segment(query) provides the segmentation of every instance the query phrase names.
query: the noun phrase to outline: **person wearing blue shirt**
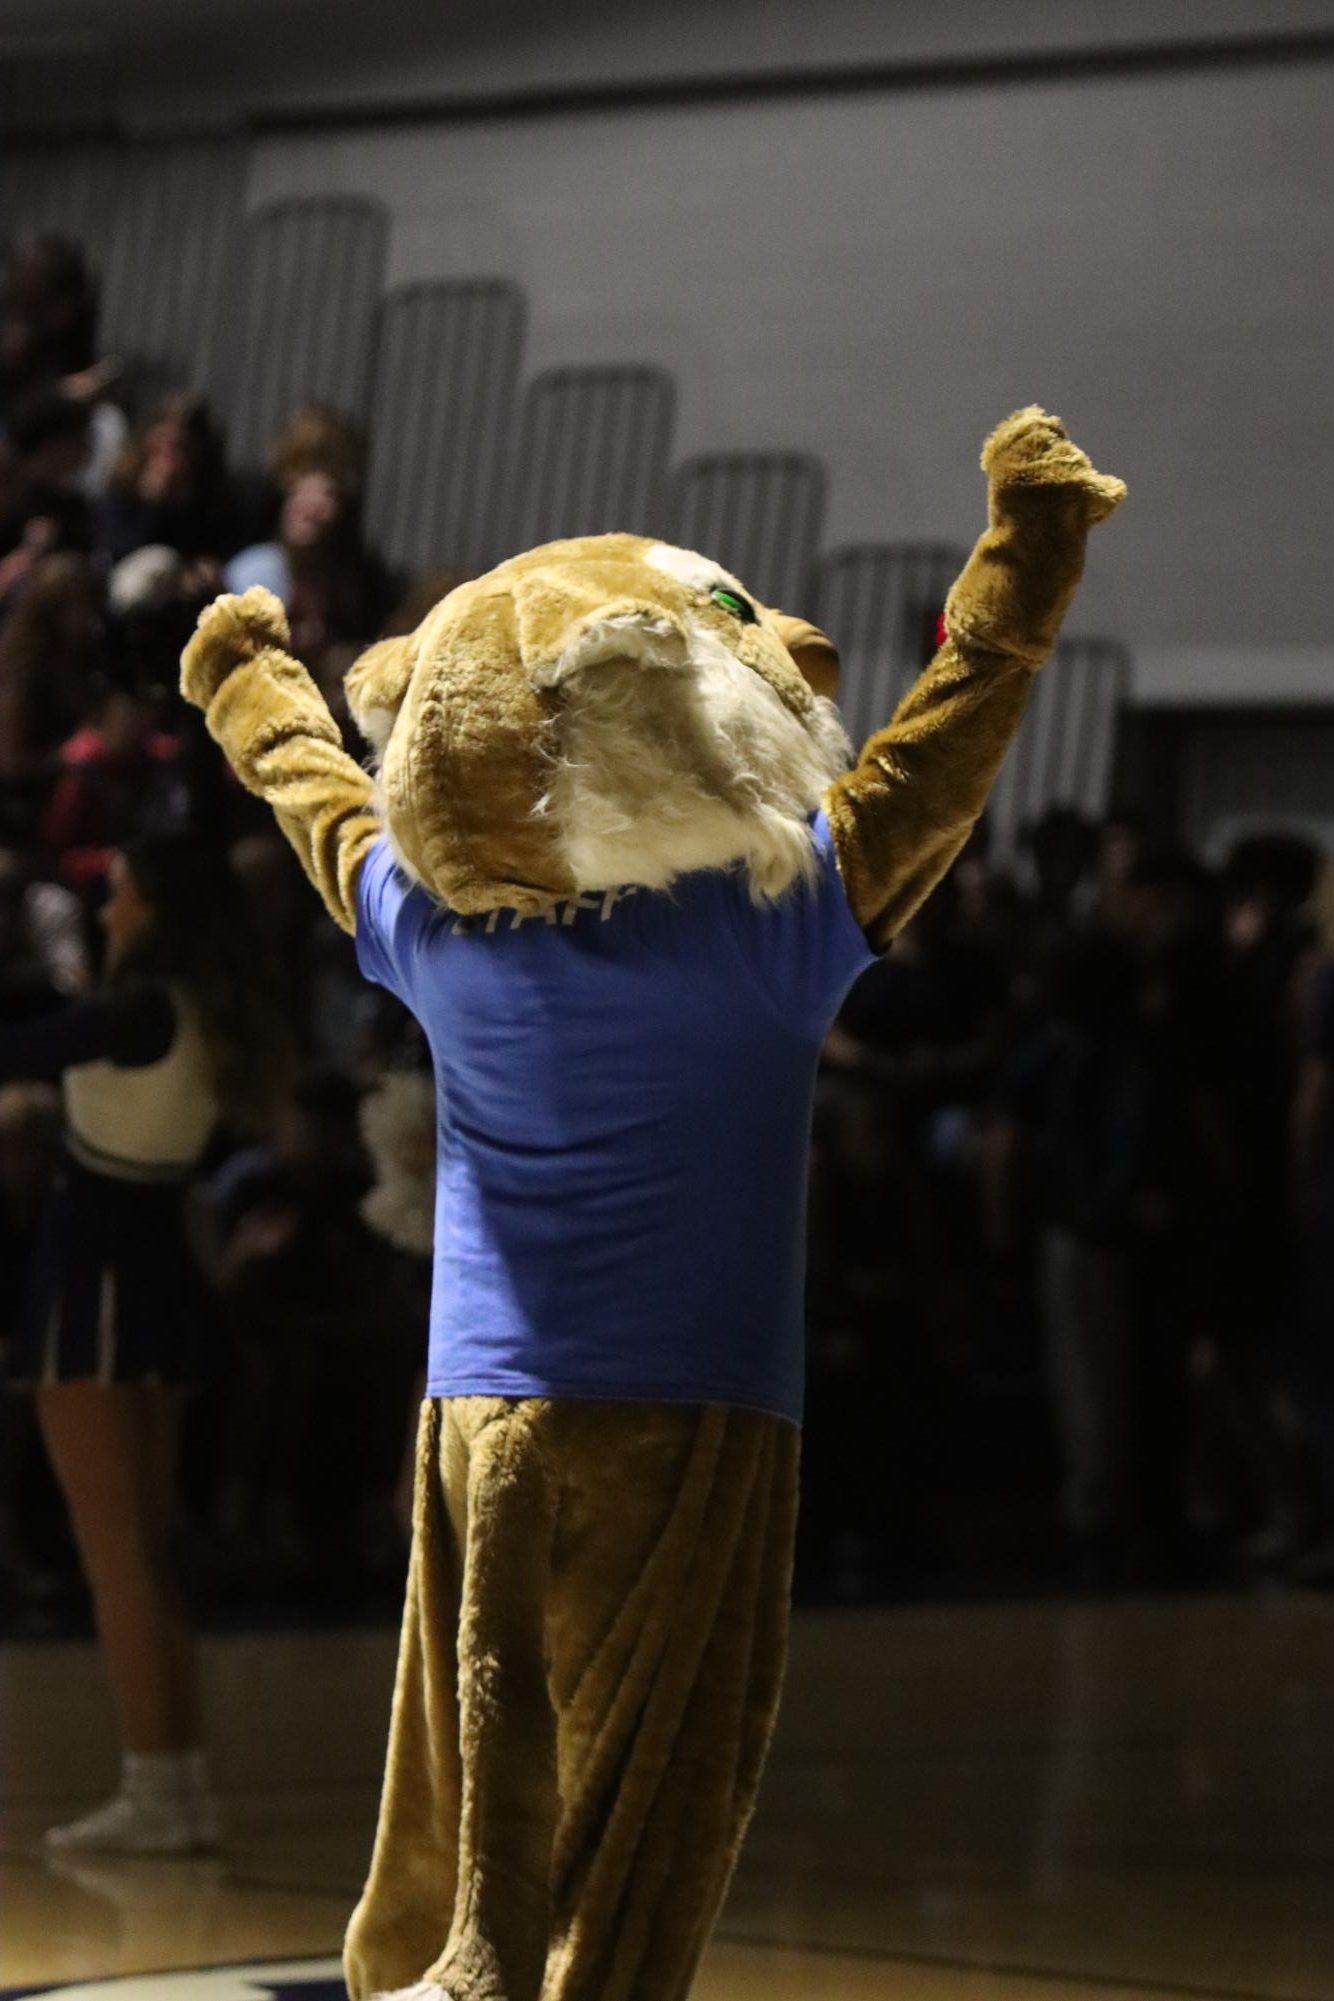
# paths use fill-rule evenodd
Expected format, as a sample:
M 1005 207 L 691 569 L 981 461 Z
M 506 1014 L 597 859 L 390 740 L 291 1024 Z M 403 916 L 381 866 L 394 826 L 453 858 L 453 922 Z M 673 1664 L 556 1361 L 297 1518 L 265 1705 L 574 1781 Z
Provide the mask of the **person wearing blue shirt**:
M 720 1904 L 756 1794 L 781 1689 L 796 1509 L 806 1157 L 818 1050 L 849 985 L 927 895 L 971 829 L 1079 578 L 1087 532 L 1121 497 L 1045 413 L 1027 410 L 987 442 L 992 521 L 950 597 L 937 660 L 854 765 L 829 697 L 837 658 L 823 634 L 762 606 L 708 558 L 625 534 L 547 545 L 453 591 L 410 636 L 373 647 L 348 676 L 349 705 L 379 755 L 374 781 L 349 758 L 311 681 L 288 655 L 282 610 L 263 590 L 217 601 L 185 654 L 182 681 L 245 784 L 268 800 L 370 977 L 401 997 L 427 1032 L 438 1086 L 438 1173 L 428 1391 L 421 1418 L 412 1558 L 380 1829 L 344 1956 L 352 1997 L 411 1989 L 428 2001 L 668 2001 L 685 1992 Z

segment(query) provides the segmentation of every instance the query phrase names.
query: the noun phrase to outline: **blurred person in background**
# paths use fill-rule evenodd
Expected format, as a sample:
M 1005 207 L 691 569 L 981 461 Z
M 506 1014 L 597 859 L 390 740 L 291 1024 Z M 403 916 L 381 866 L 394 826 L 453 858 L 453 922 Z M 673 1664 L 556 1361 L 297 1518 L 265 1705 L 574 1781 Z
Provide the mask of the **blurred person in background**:
M 289 624 L 303 619 L 307 623 L 305 663 L 317 672 L 324 649 L 363 640 L 378 632 L 392 602 L 388 581 L 380 565 L 365 548 L 360 525 L 367 455 L 367 438 L 361 425 L 325 404 L 311 404 L 298 410 L 272 445 L 267 478 L 243 487 L 243 511 L 259 528 L 226 571 L 226 589 L 237 591 L 256 581 L 275 591 L 289 613 Z
M 55 388 L 37 393 L 12 412 L 5 430 L 10 464 L 5 481 L 5 512 L 0 518 L 0 553 L 8 563 L 2 579 L 10 591 L 22 578 L 21 566 L 13 560 L 25 550 L 33 557 L 61 550 L 87 551 L 92 543 L 90 507 L 81 483 L 92 453 L 92 423 L 86 403 Z
M 112 565 L 147 545 L 170 547 L 196 574 L 201 597 L 218 588 L 223 561 L 235 552 L 239 538 L 237 506 L 226 468 L 222 437 L 203 399 L 185 392 L 168 397 L 122 453 L 106 493 L 94 513 L 94 539 L 99 553 Z
M 1312 1443 L 1315 1466 L 1315 1492 L 1299 1574 L 1312 1583 L 1334 1582 L 1334 866 L 1326 865 L 1323 884 L 1321 953 L 1305 996 L 1303 1035 L 1293 1113 L 1293 1181 L 1300 1250 L 1300 1295 L 1293 1375 Z
M 1094 908 L 1098 888 L 1100 845 L 1098 829 L 1077 807 L 1057 803 L 1047 808 L 1034 825 L 1025 829 L 1024 842 L 1032 878 L 1033 913 L 1040 936 L 1055 946 L 1069 929 L 1086 921 Z
M 288 614 L 294 655 L 318 674 L 324 656 L 332 646 L 369 639 L 379 628 L 385 605 L 384 579 L 378 565 L 363 545 L 356 499 L 327 472 L 314 470 L 298 473 L 284 494 L 275 539 L 243 549 L 225 566 L 225 589 L 238 593 L 260 583 L 277 595 Z
M 6 403 L 86 370 L 97 360 L 98 293 L 81 247 L 71 239 L 49 230 L 21 238 L 9 251 L 0 270 L 0 410 Z
M 212 1845 L 217 1823 L 202 1752 L 193 1637 L 168 1554 L 183 1391 L 197 1379 L 203 1335 L 201 1293 L 185 1226 L 185 1189 L 223 1115 L 240 1124 L 270 1118 L 282 1086 L 283 1035 L 235 881 L 219 855 L 187 841 L 145 841 L 115 862 L 104 916 L 108 957 L 103 991 L 44 1020 L 0 1033 L 0 1079 L 62 1079 L 68 1125 L 66 1152 L 7 1359 L 10 1379 L 32 1389 L 45 1443 L 66 1499 L 92 1598 L 125 1746 L 121 1787 L 109 1803 L 47 1837 L 54 1847 L 132 1853 L 180 1853 Z
M 1220 1126 L 1217 1150 L 1217 1222 L 1211 1319 L 1199 1355 L 1199 1372 L 1214 1462 L 1215 1507 L 1257 1563 L 1285 1560 L 1299 1536 L 1302 1514 L 1299 1431 L 1287 1379 L 1292 1333 L 1298 1314 L 1298 1259 L 1292 1197 L 1291 1122 L 1302 1032 L 1297 999 L 1314 953 L 1315 936 L 1307 908 L 1318 874 L 1318 855 L 1308 840 L 1277 832 L 1249 836 L 1236 844 L 1223 869 L 1221 975 L 1212 1005 L 1217 1024 Z
M 50 520 L 29 512 L 29 493 L 21 455 L 11 437 L 0 428 L 0 617 L 17 601 L 35 565 L 59 543 L 59 526 Z
M 51 1012 L 64 999 L 86 990 L 90 980 L 90 959 L 83 910 L 78 898 L 59 885 L 38 879 L 30 856 L 22 849 L 4 847 L 0 849 L 0 1024 Z
M 1126 891 L 1145 849 L 1144 829 L 1138 815 L 1118 810 L 1103 820 L 1097 835 L 1096 884 L 1094 892 L 1094 908 L 1098 922 L 1109 929 L 1117 929 L 1121 921 L 1121 910 Z
M 826 1043 L 822 1059 L 828 1079 L 839 1078 L 841 1089 L 822 1092 L 824 1143 L 835 1161 L 845 1154 L 865 1199 L 844 1206 L 851 1233 L 846 1255 L 855 1261 L 857 1240 L 872 1256 L 884 1252 L 887 1216 L 912 1217 L 903 1245 L 918 1314 L 933 1315 L 943 1307 L 952 1257 L 943 1254 L 943 1184 L 955 1167 L 969 1108 L 979 1102 L 1001 1053 L 1007 1003 L 1006 974 L 986 925 L 961 922 L 959 885 L 952 873 L 895 940 L 894 948 L 857 980 Z
M 359 1089 L 345 1073 L 325 1070 L 302 1079 L 268 1143 L 233 1154 L 200 1190 L 201 1246 L 226 1321 L 232 1365 L 227 1409 L 221 1420 L 219 1521 L 224 1547 L 253 1568 L 257 1551 L 271 1587 L 284 1594 L 301 1573 L 326 1598 L 342 1596 L 387 1564 L 395 1571 L 402 1552 L 393 1514 L 405 1407 L 424 1341 L 424 1321 L 404 1323 L 388 1248 L 367 1226 L 361 1210 L 372 1176 L 359 1129 Z
M 58 770 L 60 748 L 85 719 L 106 661 L 103 585 L 88 558 L 73 554 L 47 556 L 34 569 L 21 601 L 0 629 L 0 807 L 8 834 L 30 834 Z
M 80 246 L 54 232 L 24 238 L 9 251 L 0 270 L 0 431 L 19 432 L 42 412 L 65 411 L 81 417 L 83 456 L 68 478 L 69 488 L 95 493 L 126 437 L 125 419 L 106 393 L 119 373 L 116 362 L 98 362 L 96 351 L 98 303 L 96 290 Z M 0 526 L 0 554 L 5 553 L 4 532 Z
M 1136 840 L 1128 866 L 1103 874 L 1098 920 L 1133 956 L 1138 984 L 1137 1007 L 1153 1114 L 1156 1183 L 1153 1207 L 1138 1234 L 1133 1430 L 1139 1446 L 1132 1469 L 1140 1567 L 1160 1576 L 1216 1560 L 1210 1546 L 1217 1525 L 1192 1488 L 1195 1404 L 1192 1380 L 1213 1326 L 1218 1232 L 1227 1201 L 1229 1145 L 1225 1092 L 1228 1055 L 1218 1004 L 1224 980 L 1215 888 L 1202 866 L 1183 849 Z
M 62 1121 L 59 1092 L 46 1084 L 11 1084 L 0 1088 L 0 1275 L 0 1358 L 12 1336 L 23 1296 L 23 1276 L 29 1267 L 59 1161 Z M 19 1592 L 30 1588 L 36 1574 L 30 1551 L 33 1526 L 33 1494 L 42 1484 L 40 1449 L 29 1414 L 20 1399 L 0 1397 L 0 1585 Z
M 363 427 L 327 404 L 310 404 L 299 410 L 280 434 L 270 451 L 269 468 L 278 495 L 286 494 L 306 474 L 321 473 L 348 501 L 359 502 L 364 485 L 368 444 Z
M 1155 1204 L 1149 1071 L 1137 1020 L 1135 965 L 1122 943 L 1098 932 L 1074 932 L 1057 948 L 1051 962 L 1047 1018 L 1015 1052 L 1000 1086 L 1005 1144 L 991 1158 L 1011 1179 L 1010 1214 L 1020 1207 L 1019 1177 L 1027 1171 L 1038 1225 L 1038 1285 L 1052 1413 L 1063 1468 L 1062 1515 L 1078 1581 L 1094 1586 L 1118 1577 L 1129 1529 L 1136 1293 L 1135 1243 Z
M 40 838 L 56 881 L 82 897 L 100 899 L 117 851 L 144 835 L 183 830 L 187 805 L 179 782 L 179 739 L 159 726 L 157 705 L 148 691 L 132 686 L 111 685 L 103 689 L 86 724 L 60 747 L 58 776 L 40 823 Z
M 112 394 L 122 372 L 115 358 L 98 358 L 98 294 L 81 247 L 68 238 L 49 232 L 26 237 L 11 249 L 0 271 L 0 428 L 14 427 L 36 406 L 62 403 L 82 412 L 85 427 L 84 456 L 72 482 L 88 500 L 102 495 L 128 436 L 127 420 Z

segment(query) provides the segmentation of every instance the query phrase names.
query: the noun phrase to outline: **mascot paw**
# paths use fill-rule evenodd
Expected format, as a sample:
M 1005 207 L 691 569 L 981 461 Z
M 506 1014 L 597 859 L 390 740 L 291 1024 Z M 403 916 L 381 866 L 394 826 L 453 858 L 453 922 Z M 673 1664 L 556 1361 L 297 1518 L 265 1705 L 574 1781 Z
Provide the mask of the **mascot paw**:
M 228 594 L 216 598 L 201 614 L 195 631 L 182 656 L 181 687 L 186 698 L 200 707 L 206 707 L 228 676 L 237 668 L 267 650 L 286 648 L 290 638 L 286 612 L 276 595 L 261 586 L 254 586 L 240 596 Z
M 986 440 L 981 461 L 996 498 L 1013 499 L 1025 492 L 1031 495 L 1042 489 L 1064 500 L 1075 499 L 1085 521 L 1092 524 L 1107 517 L 1125 496 L 1126 486 L 1120 479 L 1098 473 L 1084 452 L 1070 440 L 1060 420 L 1034 405 L 1008 417 Z

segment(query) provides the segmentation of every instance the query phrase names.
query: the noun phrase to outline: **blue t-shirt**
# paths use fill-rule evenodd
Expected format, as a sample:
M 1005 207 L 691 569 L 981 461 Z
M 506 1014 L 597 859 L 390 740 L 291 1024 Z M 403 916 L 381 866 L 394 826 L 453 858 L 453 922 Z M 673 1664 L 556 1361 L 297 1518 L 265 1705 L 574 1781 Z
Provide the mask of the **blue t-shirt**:
M 438 1094 L 438 1168 L 428 1393 L 721 1402 L 800 1419 L 804 1376 L 803 1298 L 806 1166 L 818 1049 L 849 985 L 874 957 L 846 901 L 824 815 L 813 821 L 820 869 L 815 887 L 795 886 L 776 904 L 755 905 L 739 872 L 697 872 L 665 892 L 618 890 L 582 896 L 534 919 L 507 910 L 465 919 L 440 906 L 401 872 L 382 838 L 365 861 L 358 892 L 357 948 L 363 974 L 397 995 L 421 1022 L 433 1054 Z

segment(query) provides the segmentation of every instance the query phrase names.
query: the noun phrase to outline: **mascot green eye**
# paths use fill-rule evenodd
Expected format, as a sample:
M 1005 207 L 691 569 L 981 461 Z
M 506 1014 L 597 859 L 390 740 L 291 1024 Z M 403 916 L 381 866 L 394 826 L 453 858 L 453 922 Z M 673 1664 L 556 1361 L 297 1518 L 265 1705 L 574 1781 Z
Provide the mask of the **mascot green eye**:
M 725 586 L 718 586 L 711 589 L 710 596 L 712 601 L 736 617 L 743 623 L 749 624 L 757 622 L 757 614 L 752 604 L 738 593 Z

